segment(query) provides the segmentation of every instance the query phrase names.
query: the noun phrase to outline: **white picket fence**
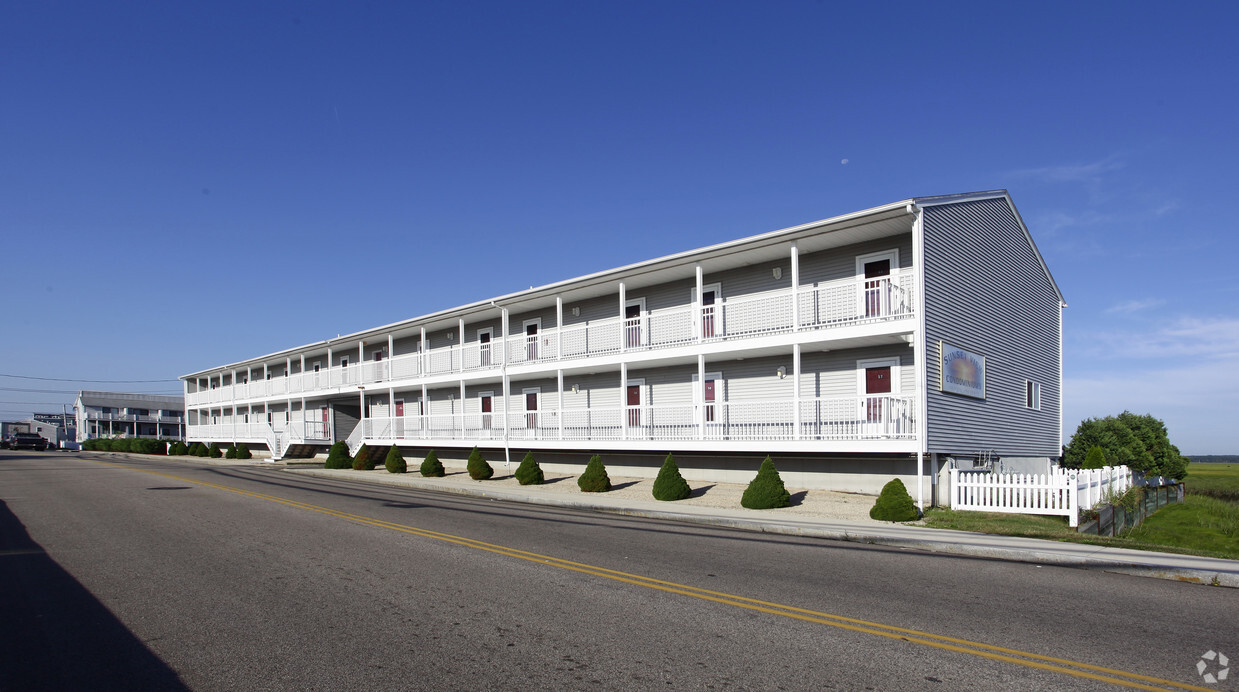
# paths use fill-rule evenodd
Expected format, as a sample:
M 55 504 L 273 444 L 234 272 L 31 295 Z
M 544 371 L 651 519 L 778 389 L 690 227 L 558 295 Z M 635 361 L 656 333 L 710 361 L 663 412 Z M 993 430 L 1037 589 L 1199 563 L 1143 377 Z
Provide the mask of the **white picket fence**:
M 1077 527 L 1080 508 L 1092 508 L 1109 495 L 1118 496 L 1130 489 L 1135 480 L 1131 469 L 1124 465 L 1091 470 L 1052 468 L 1049 474 L 1000 474 L 954 469 L 950 469 L 951 505 L 952 509 L 998 512 L 1067 516 L 1071 527 Z

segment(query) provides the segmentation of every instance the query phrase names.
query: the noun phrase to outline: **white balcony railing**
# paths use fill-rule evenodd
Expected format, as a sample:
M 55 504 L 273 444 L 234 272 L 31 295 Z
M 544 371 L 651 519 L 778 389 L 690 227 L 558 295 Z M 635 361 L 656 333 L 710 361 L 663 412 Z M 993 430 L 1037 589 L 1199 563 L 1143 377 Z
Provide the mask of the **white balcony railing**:
M 419 441 L 459 441 L 470 445 L 490 442 L 549 441 L 795 441 L 800 440 L 855 441 L 915 440 L 915 396 L 878 395 L 874 396 L 806 399 L 797 403 L 790 400 L 757 400 L 685 405 L 637 406 L 508 412 L 504 413 L 456 413 L 415 416 L 364 418 L 347 440 L 354 451 L 362 443 L 413 443 Z M 229 440 L 227 427 L 216 431 L 217 426 L 190 426 L 190 438 L 202 437 L 198 431 L 208 427 Z M 325 437 L 312 438 L 292 432 L 289 439 L 327 441 L 325 427 L 314 433 Z M 304 426 L 322 426 L 317 422 L 299 422 Z
M 912 272 L 904 272 L 871 280 L 857 277 L 738 297 L 702 307 L 699 320 L 693 305 L 657 311 L 634 318 L 610 318 L 542 330 L 535 334 L 519 334 L 487 343 L 456 344 L 377 361 L 370 361 L 229 386 L 221 386 L 185 395 L 188 405 L 228 404 L 239 400 L 299 394 L 327 389 L 409 380 L 424 375 L 456 374 L 501 366 L 594 357 L 622 352 L 670 348 L 694 343 L 739 340 L 798 330 L 816 330 L 908 318 L 915 315 Z

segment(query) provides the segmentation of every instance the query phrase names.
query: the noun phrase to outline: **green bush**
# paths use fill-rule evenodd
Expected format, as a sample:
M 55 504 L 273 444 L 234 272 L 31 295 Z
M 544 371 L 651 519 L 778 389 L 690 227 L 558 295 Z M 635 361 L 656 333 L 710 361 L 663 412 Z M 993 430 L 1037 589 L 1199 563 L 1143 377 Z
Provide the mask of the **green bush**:
M 252 454 L 245 443 L 241 443 L 236 446 L 236 458 L 242 460 L 252 459 Z
M 885 485 L 869 514 L 872 519 L 884 521 L 899 522 L 914 521 L 920 516 L 911 496 L 902 482 L 896 478 Z
M 680 473 L 672 454 L 668 454 L 653 485 L 653 496 L 659 501 L 674 501 L 684 499 L 690 496 L 691 489 Z
M 1100 469 L 1107 465 L 1104 451 L 1101 446 L 1095 445 L 1089 449 L 1084 461 L 1082 468 L 1087 469 Z
M 223 457 L 223 453 L 217 442 L 212 442 L 208 448 L 208 452 L 207 457 L 218 459 Z
M 542 484 L 544 480 L 544 475 L 542 470 L 536 461 L 531 450 L 525 456 L 514 474 L 520 485 Z
M 231 444 L 224 448 L 224 458 L 229 459 L 236 459 L 237 453 L 235 446 Z
M 584 492 L 605 492 L 611 490 L 611 482 L 599 455 L 594 455 L 589 461 L 584 471 L 577 481 L 580 489 Z
M 130 447 L 131 439 L 127 438 L 118 438 L 110 440 L 109 444 L 109 450 L 115 452 L 128 452 Z
M 750 483 L 744 492 L 741 501 L 743 507 L 751 509 L 765 509 L 786 507 L 790 506 L 790 496 L 770 456 L 767 456 L 761 464 L 757 475 Z
M 342 440 L 333 444 L 330 450 L 324 466 L 327 469 L 350 469 L 352 466 L 352 459 L 348 452 L 347 443 Z
M 183 447 L 183 443 L 179 441 L 173 441 L 169 444 L 167 454 L 170 456 L 179 456 L 184 454 Z
M 385 458 L 385 467 L 388 472 L 393 473 L 407 473 L 407 464 L 397 445 L 392 444 Z
M 427 454 L 420 466 L 420 474 L 424 477 L 445 477 L 445 470 L 442 464 L 438 458 L 436 452 L 432 449 Z
M 193 449 L 192 454 L 197 457 L 208 457 L 208 450 L 207 446 L 200 442 L 195 442 L 196 447 Z
M 373 470 L 376 465 L 377 459 L 372 458 L 371 451 L 366 444 L 362 444 L 352 461 L 352 468 L 355 470 Z
M 471 478 L 475 480 L 487 480 L 494 476 L 494 470 L 484 458 L 477 447 L 474 447 L 468 458 L 467 465 L 467 469 Z

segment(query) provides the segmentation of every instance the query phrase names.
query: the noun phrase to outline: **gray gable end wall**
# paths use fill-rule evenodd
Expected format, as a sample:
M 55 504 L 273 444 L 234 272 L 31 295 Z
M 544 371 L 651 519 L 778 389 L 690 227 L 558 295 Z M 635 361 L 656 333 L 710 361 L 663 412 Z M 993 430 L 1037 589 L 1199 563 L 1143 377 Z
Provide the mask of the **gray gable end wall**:
M 1005 197 L 999 197 L 923 207 L 926 361 L 927 451 L 955 455 L 971 455 L 983 450 L 992 450 L 1001 456 L 1058 456 L 1060 452 L 1060 297 L 1039 256 Z M 941 342 L 986 357 L 986 397 L 982 400 L 941 391 Z M 1025 380 L 1040 383 L 1041 411 L 1025 407 Z

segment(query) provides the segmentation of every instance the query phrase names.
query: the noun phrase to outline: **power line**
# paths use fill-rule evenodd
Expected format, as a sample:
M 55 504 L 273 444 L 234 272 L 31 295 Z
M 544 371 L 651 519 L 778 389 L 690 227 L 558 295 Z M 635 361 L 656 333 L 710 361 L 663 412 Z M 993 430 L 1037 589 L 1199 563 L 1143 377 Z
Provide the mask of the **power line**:
M 107 383 L 111 384 L 124 383 L 153 383 L 178 382 L 180 379 L 134 380 L 104 380 L 82 379 L 51 378 L 45 377 L 27 376 L 0 373 L 0 377 L 6 377 L 33 380 L 64 382 Z
M 77 394 L 78 390 L 31 389 L 27 388 L 20 388 L 0 387 L 0 391 L 27 393 L 67 394 Z M 155 390 L 153 391 L 132 392 L 132 393 L 151 394 L 164 394 L 173 395 L 183 393 L 182 391 L 176 390 Z

